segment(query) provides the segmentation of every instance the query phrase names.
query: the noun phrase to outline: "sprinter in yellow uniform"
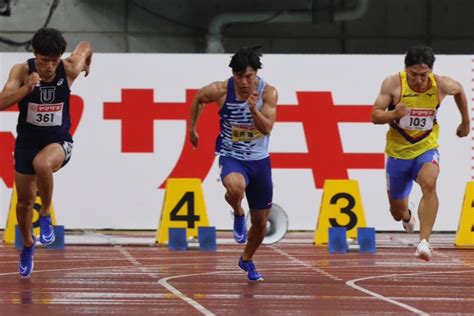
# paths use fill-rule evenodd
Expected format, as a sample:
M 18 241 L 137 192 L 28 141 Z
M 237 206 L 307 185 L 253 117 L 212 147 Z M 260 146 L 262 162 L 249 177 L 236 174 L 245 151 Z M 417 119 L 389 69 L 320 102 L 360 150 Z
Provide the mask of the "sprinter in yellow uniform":
M 448 95 L 452 95 L 461 115 L 461 122 L 456 131 L 457 136 L 464 137 L 468 135 L 470 130 L 470 121 L 465 92 L 460 83 L 448 77 L 436 75 L 432 72 L 435 59 L 434 52 L 430 47 L 422 46 L 417 46 L 410 49 L 405 56 L 405 69 L 399 73 L 389 76 L 383 81 L 380 92 L 375 101 L 372 111 L 372 121 L 376 124 L 389 124 L 390 128 L 387 134 L 386 153 L 388 157 L 386 166 L 387 188 L 391 214 L 396 221 L 401 221 L 405 230 L 410 233 L 415 230 L 415 217 L 408 208 L 408 199 L 414 180 L 421 186 L 422 196 L 419 204 L 418 213 L 420 224 L 420 240 L 415 255 L 425 260 L 430 260 L 431 254 L 429 239 L 432 232 L 438 209 L 438 199 L 436 189 L 436 184 L 439 171 L 439 159 L 438 144 L 439 128 L 437 120 L 437 113 L 442 100 Z

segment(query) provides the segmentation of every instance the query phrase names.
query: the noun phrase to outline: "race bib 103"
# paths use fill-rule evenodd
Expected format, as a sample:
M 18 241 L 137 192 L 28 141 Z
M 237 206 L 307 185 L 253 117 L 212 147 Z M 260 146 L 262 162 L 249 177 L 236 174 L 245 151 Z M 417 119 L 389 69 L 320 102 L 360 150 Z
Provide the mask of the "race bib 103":
M 423 131 L 432 130 L 433 126 L 436 115 L 436 110 L 432 109 L 409 109 L 409 114 L 401 118 L 399 124 L 400 127 L 407 130 L 416 130 Z

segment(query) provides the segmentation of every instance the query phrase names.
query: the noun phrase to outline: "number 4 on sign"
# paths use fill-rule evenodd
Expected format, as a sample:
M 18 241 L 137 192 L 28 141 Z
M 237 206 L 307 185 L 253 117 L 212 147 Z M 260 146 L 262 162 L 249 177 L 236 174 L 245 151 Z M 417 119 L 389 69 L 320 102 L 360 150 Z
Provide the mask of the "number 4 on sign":
M 366 222 L 360 194 L 359 186 L 357 180 L 326 180 L 324 184 L 323 193 L 316 230 L 314 236 L 314 243 L 317 245 L 327 244 L 329 239 L 328 234 L 329 227 L 345 227 L 347 230 L 347 237 L 353 238 L 357 238 L 357 227 L 366 227 Z
M 187 238 L 192 237 L 197 238 L 198 231 L 198 227 L 205 226 L 209 226 L 209 223 L 200 179 L 168 179 L 166 185 L 164 201 L 158 230 L 156 236 L 156 243 L 163 244 L 168 243 L 168 232 L 169 228 L 186 228 Z

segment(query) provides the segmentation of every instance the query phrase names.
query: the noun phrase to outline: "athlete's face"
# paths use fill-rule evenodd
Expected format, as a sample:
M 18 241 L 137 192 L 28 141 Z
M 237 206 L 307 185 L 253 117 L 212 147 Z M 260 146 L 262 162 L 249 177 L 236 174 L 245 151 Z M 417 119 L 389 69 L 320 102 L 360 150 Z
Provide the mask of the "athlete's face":
M 433 71 L 428 65 L 424 64 L 415 65 L 408 67 L 404 67 L 407 74 L 407 80 L 409 85 L 414 91 L 418 92 L 422 92 L 429 88 L 430 81 L 429 80 L 429 74 Z
M 255 89 L 257 80 L 257 71 L 252 68 L 253 67 L 247 66 L 247 67 L 244 72 L 236 73 L 234 71 L 233 75 L 235 82 L 236 87 L 239 92 L 244 94 L 248 94 L 252 92 L 250 89 Z
M 53 79 L 55 75 L 56 71 L 57 68 L 61 60 L 60 57 L 62 56 L 47 56 L 35 53 L 36 61 L 36 67 L 39 75 L 42 80 L 49 81 Z

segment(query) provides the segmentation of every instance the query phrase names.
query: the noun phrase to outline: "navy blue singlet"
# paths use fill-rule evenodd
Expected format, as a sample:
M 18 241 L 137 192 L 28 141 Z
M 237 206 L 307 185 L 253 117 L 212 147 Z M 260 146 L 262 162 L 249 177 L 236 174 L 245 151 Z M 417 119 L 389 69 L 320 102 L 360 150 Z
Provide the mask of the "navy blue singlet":
M 41 81 L 39 85 L 19 103 L 19 108 L 20 112 L 18 120 L 17 131 L 17 143 L 24 144 L 33 144 L 37 145 L 63 141 L 72 142 L 72 138 L 69 131 L 71 126 L 69 107 L 70 90 L 68 85 L 67 78 L 63 62 L 62 60 L 57 68 L 55 78 L 50 82 Z M 35 58 L 28 59 L 29 73 L 36 72 Z

